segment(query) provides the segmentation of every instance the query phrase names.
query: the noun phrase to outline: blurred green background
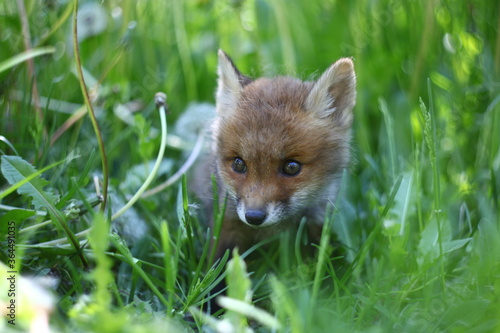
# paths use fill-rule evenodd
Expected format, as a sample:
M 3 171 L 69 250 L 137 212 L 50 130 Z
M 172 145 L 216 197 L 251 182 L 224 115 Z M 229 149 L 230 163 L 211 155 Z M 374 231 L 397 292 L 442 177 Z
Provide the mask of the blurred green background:
M 361 1 L 353 2 L 330 1 L 144 1 L 130 2 L 108 1 L 100 6 L 101 16 L 95 3 L 82 1 L 81 6 L 87 7 L 81 32 L 87 35 L 79 47 L 84 68 L 97 79 L 106 74 L 102 82 L 101 103 L 110 109 L 114 102 L 141 99 L 147 104 L 158 90 L 168 94 L 174 121 L 190 101 L 214 101 L 216 58 L 217 49 L 222 48 L 233 57 L 241 71 L 255 77 L 262 75 L 291 74 L 307 79 L 321 72 L 338 58 L 345 56 L 354 58 L 358 77 L 358 105 L 356 109 L 356 139 L 363 152 L 376 153 L 382 117 L 377 103 L 380 97 L 386 101 L 396 124 L 394 134 L 402 151 L 408 154 L 413 147 L 409 134 L 413 128 L 420 97 L 428 100 L 427 79 L 439 93 L 437 107 L 438 113 L 447 123 L 446 129 L 460 136 L 449 145 L 449 150 L 463 147 L 454 145 L 471 143 L 470 136 L 478 137 L 481 127 L 474 120 L 489 104 L 499 70 L 498 22 L 499 4 L 494 1 Z M 65 21 L 60 28 L 54 27 L 71 3 L 60 1 L 25 1 L 32 45 L 51 45 L 57 47 L 54 55 L 35 59 L 40 95 L 75 103 L 81 102 L 81 94 L 76 77 L 71 72 L 73 59 L 69 24 Z M 0 44 L 1 60 L 24 51 L 24 46 L 17 6 L 14 2 L 4 2 L 1 6 L 2 30 Z M 24 66 L 2 74 L 2 92 L 32 84 Z M 53 112 L 46 114 L 50 124 L 56 124 L 64 119 Z M 55 28 L 51 36 L 45 36 Z
M 436 112 L 445 124 L 442 130 L 453 134 L 453 140 L 447 140 L 446 151 L 467 150 L 465 165 L 472 165 L 477 153 L 490 155 L 482 163 L 491 162 L 496 151 L 485 152 L 475 144 L 481 135 L 486 135 L 491 122 L 483 123 L 485 112 L 494 97 L 499 68 L 498 14 L 500 5 L 495 1 L 352 1 L 271 1 L 141 1 L 133 2 L 107 1 L 101 5 L 82 1 L 80 6 L 86 8 L 81 31 L 87 35 L 79 47 L 84 68 L 98 80 L 102 78 L 98 101 L 108 111 L 118 102 L 141 100 L 148 105 L 157 90 L 168 93 L 172 124 L 190 101 L 213 101 L 216 78 L 216 51 L 221 48 L 231 55 L 241 71 L 255 77 L 262 75 L 293 74 L 305 79 L 314 78 L 338 58 L 345 56 L 354 58 L 358 77 L 358 101 L 356 112 L 355 139 L 361 153 L 375 156 L 380 148 L 380 136 L 383 118 L 379 108 L 379 98 L 385 99 L 394 123 L 394 135 L 403 156 L 408 156 L 419 138 L 413 138 L 409 133 L 418 134 L 419 97 L 429 100 L 428 79 L 435 92 Z M 61 21 L 73 4 L 63 1 L 25 1 L 32 46 L 56 46 L 56 52 L 52 55 L 35 59 L 38 88 L 40 95 L 74 103 L 81 103 L 81 93 L 75 76 L 68 20 Z M 5 1 L 0 6 L 2 25 L 0 44 L 0 59 L 7 59 L 25 50 L 17 4 Z M 4 96 L 13 89 L 25 91 L 32 84 L 25 65 L 1 74 L 1 88 Z M 58 126 L 65 117 L 56 111 L 46 112 L 46 126 Z M 133 142 L 121 144 L 123 150 Z
M 229 54 L 242 72 L 252 77 L 290 75 L 312 81 L 340 56 L 354 58 L 358 94 L 353 132 L 353 162 L 346 178 L 339 218 L 334 222 L 354 264 L 342 286 L 342 295 L 331 296 L 332 314 L 308 314 L 295 332 L 315 324 L 317 331 L 328 331 L 330 318 L 345 330 L 416 331 L 427 329 L 434 331 L 498 331 L 500 258 L 499 208 L 500 164 L 500 2 L 496 0 L 360 1 L 280 0 L 150 0 L 131 1 L 80 1 L 79 30 L 80 57 L 105 143 L 109 166 L 113 202 L 124 200 L 136 190 L 143 174 L 134 180 L 129 176 L 155 158 L 159 145 L 159 118 L 152 103 L 155 92 L 162 91 L 168 95 L 170 130 L 191 102 L 214 102 L 218 48 Z M 75 70 L 71 31 L 73 1 L 1 1 L 0 7 L 0 129 L 2 154 L 18 154 L 39 169 L 76 151 L 82 158 L 46 175 L 52 189 L 62 195 L 74 190 L 72 180 L 80 176 L 88 159 L 92 162 L 92 171 L 99 174 L 100 157 L 90 154 L 98 147 L 91 124 L 83 112 L 68 128 L 64 126 L 84 103 Z M 154 262 L 146 253 L 158 251 L 159 236 L 155 227 L 159 219 L 179 220 L 178 185 L 137 204 L 134 217 L 153 230 L 141 243 L 131 245 L 136 256 Z M 48 274 L 46 269 L 57 266 L 60 279 L 76 282 L 79 269 L 58 258 L 36 252 L 40 261 L 35 264 L 28 249 L 26 273 Z M 179 169 L 191 147 L 175 145 L 172 136 L 162 179 Z M 187 273 L 195 267 L 196 255 L 191 253 L 189 262 L 178 263 L 183 281 L 176 285 L 177 302 L 184 302 L 186 291 L 195 283 Z M 55 52 L 33 58 L 33 68 L 25 61 L 13 67 L 12 60 L 30 48 L 54 47 Z M 73 290 L 62 282 L 56 293 L 64 300 L 61 313 L 67 313 L 83 290 Z M 61 235 L 51 228 L 22 240 L 35 245 Z M 2 199 L 2 204 L 20 208 L 31 208 L 30 200 L 14 194 Z M 94 192 L 91 176 L 77 185 L 88 196 Z M 127 269 L 117 286 L 128 290 Z M 147 273 L 161 280 L 166 278 L 151 266 Z M 297 312 L 309 306 L 297 297 Z M 203 244 L 204 229 L 197 224 L 199 240 Z M 146 286 L 139 286 L 144 295 L 151 295 Z M 440 309 L 432 308 L 434 300 L 439 300 Z

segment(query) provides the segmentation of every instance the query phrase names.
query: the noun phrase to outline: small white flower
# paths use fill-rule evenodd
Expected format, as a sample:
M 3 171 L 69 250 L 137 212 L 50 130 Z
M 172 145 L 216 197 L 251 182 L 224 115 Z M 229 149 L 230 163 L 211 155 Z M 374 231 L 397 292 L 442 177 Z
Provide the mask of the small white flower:
M 81 42 L 89 37 L 97 35 L 104 31 L 107 26 L 107 20 L 108 22 L 107 14 L 105 10 L 102 6 L 97 3 L 86 3 L 81 6 L 78 11 L 77 18 L 77 27 L 78 41 Z

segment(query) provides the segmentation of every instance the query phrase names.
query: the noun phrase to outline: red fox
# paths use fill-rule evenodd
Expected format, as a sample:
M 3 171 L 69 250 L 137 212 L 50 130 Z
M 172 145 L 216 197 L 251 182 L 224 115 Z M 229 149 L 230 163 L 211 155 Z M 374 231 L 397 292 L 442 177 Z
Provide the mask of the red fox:
M 350 156 L 350 134 L 356 95 L 356 78 L 352 60 L 343 57 L 332 65 L 314 82 L 304 81 L 290 77 L 283 77 L 251 79 L 240 72 L 223 50 L 218 51 L 218 86 L 216 94 L 216 117 L 212 126 L 213 144 L 211 157 L 212 169 L 205 167 L 206 183 L 211 172 L 216 176 L 220 199 L 229 198 L 215 257 L 220 258 L 226 250 L 238 247 L 241 253 L 257 242 L 292 226 L 297 227 L 302 218 L 306 217 L 308 234 L 314 240 L 319 240 L 327 202 L 334 202 L 340 185 L 342 170 L 347 167 Z

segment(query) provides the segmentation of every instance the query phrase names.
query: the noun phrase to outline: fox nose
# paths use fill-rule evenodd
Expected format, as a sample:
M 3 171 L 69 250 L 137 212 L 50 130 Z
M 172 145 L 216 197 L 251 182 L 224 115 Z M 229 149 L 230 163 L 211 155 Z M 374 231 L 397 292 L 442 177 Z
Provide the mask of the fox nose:
M 245 218 L 248 223 L 256 226 L 261 225 L 264 221 L 266 217 L 266 213 L 260 210 L 254 209 L 250 210 L 248 210 L 245 214 Z

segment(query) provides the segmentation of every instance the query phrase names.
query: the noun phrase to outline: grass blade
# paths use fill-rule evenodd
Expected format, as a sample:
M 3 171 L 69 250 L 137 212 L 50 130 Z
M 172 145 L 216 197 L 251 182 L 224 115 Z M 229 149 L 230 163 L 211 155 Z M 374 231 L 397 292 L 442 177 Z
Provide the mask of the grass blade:
M 0 63 L 0 73 L 1 73 L 21 63 L 33 58 L 43 55 L 52 53 L 56 52 L 54 47 L 39 47 L 41 48 L 36 48 L 28 50 L 6 60 Z

